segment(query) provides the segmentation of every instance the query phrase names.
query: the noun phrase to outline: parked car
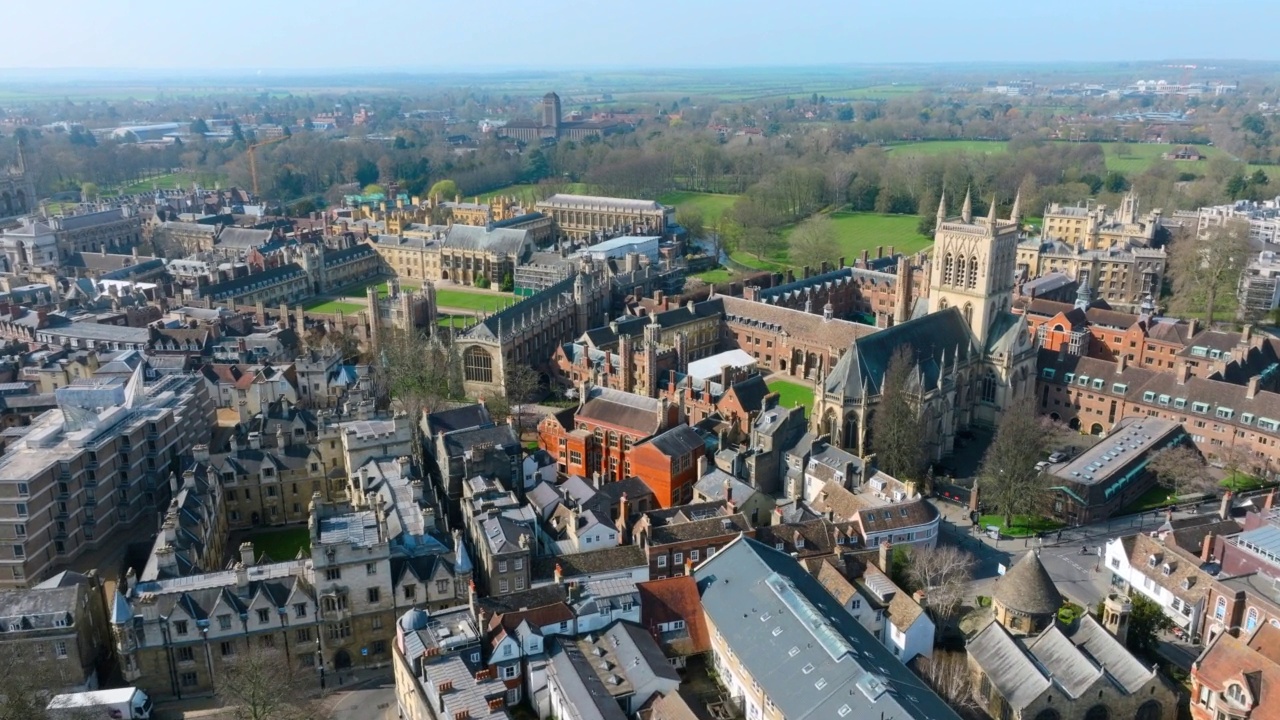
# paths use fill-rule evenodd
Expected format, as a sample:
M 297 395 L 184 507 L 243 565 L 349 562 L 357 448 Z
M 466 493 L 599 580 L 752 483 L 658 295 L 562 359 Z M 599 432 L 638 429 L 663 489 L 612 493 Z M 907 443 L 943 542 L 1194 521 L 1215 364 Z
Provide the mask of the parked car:
M 1048 462 L 1052 464 L 1063 462 L 1068 459 L 1067 453 L 1062 451 L 1057 451 L 1048 456 Z

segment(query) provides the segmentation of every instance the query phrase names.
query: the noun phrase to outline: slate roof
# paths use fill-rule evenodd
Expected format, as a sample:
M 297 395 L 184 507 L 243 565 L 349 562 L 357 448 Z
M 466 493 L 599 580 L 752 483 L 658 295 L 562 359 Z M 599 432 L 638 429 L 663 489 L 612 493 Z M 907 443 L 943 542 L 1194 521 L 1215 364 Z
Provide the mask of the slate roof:
M 205 287 L 203 291 L 206 296 L 215 300 L 220 300 L 237 296 L 246 292 L 255 287 L 266 287 L 304 277 L 306 273 L 301 266 L 296 263 L 288 263 L 280 266 Z
M 495 228 L 491 229 L 481 226 L 454 224 L 447 230 L 441 243 L 442 247 L 470 250 L 477 250 L 512 256 L 519 256 L 530 241 L 528 229 Z
M 537 293 L 499 311 L 463 331 L 459 337 L 466 339 L 487 340 L 498 340 L 499 328 L 504 333 L 509 333 L 526 323 L 531 323 L 565 304 L 573 304 L 573 291 L 577 276 L 573 275 L 566 278 Z
M 970 656 L 989 678 L 993 685 L 1013 708 L 1020 710 L 1036 700 L 1052 683 L 1071 698 L 1082 698 L 1096 688 L 1099 682 L 1105 682 L 1127 695 L 1139 693 L 1157 674 L 1137 659 L 1091 616 L 1087 615 L 1067 629 L 1054 624 L 1037 636 L 1029 638 L 1016 638 L 994 620 L 970 640 L 967 646 Z
M 588 392 L 588 397 L 578 410 L 575 416 L 577 420 L 586 420 L 631 431 L 647 437 L 657 432 L 663 423 L 660 400 L 604 387 L 594 386 Z
M 1161 543 L 1159 539 L 1141 533 L 1120 539 L 1131 567 L 1174 596 L 1187 603 L 1194 604 L 1204 599 L 1208 594 L 1212 576 L 1200 569 L 1199 548 L 1193 553 L 1175 546 Z M 1165 575 L 1162 568 L 1167 563 L 1170 567 L 1170 573 Z M 1151 558 L 1155 558 L 1155 567 L 1150 566 Z M 1184 581 L 1189 587 L 1183 587 Z
M 493 421 L 485 405 L 480 402 L 431 413 L 427 417 L 428 432 L 433 436 L 437 433 L 492 425 Z
M 1063 600 L 1053 581 L 1041 562 L 1036 552 L 1028 552 L 1001 577 L 997 579 L 995 588 L 992 596 L 993 600 L 1011 609 L 1033 615 L 1052 615 L 1062 606 Z
M 715 299 L 722 307 L 726 318 L 730 323 L 765 328 L 781 333 L 815 342 L 823 342 L 834 348 L 848 347 L 859 338 L 882 332 L 875 327 L 840 319 L 827 320 L 821 315 L 736 297 L 717 295 Z
M 889 717 L 899 720 L 946 720 L 958 717 L 950 707 L 892 655 L 891 651 L 853 618 L 803 567 L 789 556 L 742 536 L 702 563 L 695 572 L 705 612 L 745 670 L 777 708 L 780 715 L 791 720 L 842 718 L 849 720 L 878 720 Z
M 503 424 L 489 427 L 482 427 L 456 431 L 447 433 L 444 437 L 444 443 L 448 457 L 460 457 L 477 445 L 491 444 L 494 448 L 501 447 L 509 452 L 514 449 L 518 451 L 519 441 L 510 425 Z
M 262 230 L 227 226 L 217 236 L 217 244 L 221 246 L 245 249 L 255 248 L 267 244 L 272 238 L 273 234 L 272 230 Z
M 687 455 L 704 446 L 704 442 L 701 436 L 690 425 L 677 425 L 646 442 L 668 457 L 681 457 Z
M 911 347 L 920 375 L 918 379 L 926 388 L 933 388 L 943 370 L 943 363 L 963 361 L 979 350 L 975 346 L 974 337 L 958 308 L 951 307 L 944 310 L 904 322 L 858 339 L 833 367 L 826 380 L 826 392 L 838 397 L 849 398 L 861 397 L 864 383 L 868 393 L 874 396 L 880 393 L 884 376 L 891 358 L 898 347 Z

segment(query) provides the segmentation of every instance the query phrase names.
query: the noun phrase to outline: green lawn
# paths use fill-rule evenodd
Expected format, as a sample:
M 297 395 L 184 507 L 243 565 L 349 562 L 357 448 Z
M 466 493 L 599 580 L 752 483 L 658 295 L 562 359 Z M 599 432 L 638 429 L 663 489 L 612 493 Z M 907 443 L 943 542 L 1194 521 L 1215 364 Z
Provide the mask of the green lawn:
M 1155 161 L 1161 159 L 1163 154 L 1179 148 L 1179 144 L 1131 143 L 1100 142 L 1103 148 L 1107 170 L 1122 172 L 1131 176 L 1143 172 Z M 885 149 L 896 154 L 911 154 L 928 156 L 960 152 L 973 154 L 1006 152 L 1008 144 L 1004 141 L 957 140 L 937 140 L 891 145 Z M 1175 161 L 1175 167 L 1184 172 L 1203 174 L 1208 161 Z M 1197 150 L 1207 158 L 1212 158 L 1223 153 L 1219 148 L 1206 145 L 1196 145 Z M 1248 172 L 1261 168 L 1269 173 L 1277 168 L 1273 166 L 1248 165 Z
M 713 227 L 721 216 L 730 209 L 740 196 L 729 194 L 718 194 L 675 191 L 660 195 L 657 202 L 680 209 L 694 209 L 701 212 L 706 227 Z
M 1013 516 L 1011 524 L 1006 528 L 1003 515 L 984 515 L 979 518 L 979 529 L 984 531 L 989 526 L 996 526 L 1000 527 L 1002 535 L 1010 537 L 1024 537 L 1033 536 L 1038 533 L 1055 531 L 1062 528 L 1064 524 L 1049 518 L 1017 515 Z
M 729 282 L 733 277 L 734 273 L 729 269 L 722 267 L 715 268 L 688 276 L 699 279 L 709 284 Z
M 294 560 L 301 548 L 305 556 L 309 556 L 311 549 L 309 531 L 307 527 L 296 527 L 291 529 L 266 531 L 261 533 L 249 536 L 248 540 L 254 543 L 255 556 L 259 558 L 265 553 L 274 561 L 280 562 Z
M 512 303 L 514 298 L 512 294 L 502 294 L 486 293 L 455 289 L 438 289 L 436 293 L 437 305 L 443 307 L 493 312 Z
M 1268 483 L 1260 478 L 1236 471 L 1231 475 L 1223 480 L 1219 485 L 1224 489 L 1239 493 L 1257 489 L 1267 486 Z
M 346 297 L 363 299 L 367 297 L 367 288 L 371 285 L 376 284 L 378 296 L 384 298 L 389 295 L 389 282 L 385 280 L 381 281 L 371 281 L 362 285 L 347 289 L 344 293 Z M 421 286 L 405 283 L 401 283 L 401 289 L 406 292 L 411 292 L 419 290 Z
M 814 399 L 813 389 L 808 386 L 786 380 L 775 380 L 767 383 L 769 391 L 779 393 L 779 406 L 788 408 L 800 405 L 806 409 L 806 414 L 811 410 Z
M 887 255 L 891 246 L 895 252 L 913 253 L 932 246 L 932 239 L 917 233 L 919 217 L 914 215 L 884 215 L 872 213 L 837 212 L 830 215 L 839 246 L 839 254 L 831 259 L 833 266 L 843 256 L 847 265 L 852 265 L 865 249 L 874 259 L 878 247 L 882 247 Z M 789 227 L 782 230 L 783 248 L 772 255 L 759 259 L 749 253 L 740 250 L 731 254 L 732 259 L 747 266 L 762 270 L 781 271 L 791 266 L 784 243 L 793 228 Z
M 228 187 L 228 180 L 225 176 L 209 172 L 184 173 L 186 172 L 161 175 L 117 188 L 112 189 L 115 194 L 124 195 L 149 192 L 154 189 L 168 190 L 181 188 L 188 189 L 195 183 L 205 189 L 211 189 L 220 184 L 223 188 Z M 103 193 L 107 195 L 107 189 L 103 188 Z
M 361 312 L 366 309 L 365 305 L 335 300 L 315 299 L 303 305 L 305 311 L 321 314 L 335 314 L 339 312 L 346 314 L 352 314 Z
M 1177 503 L 1177 499 L 1172 490 L 1164 486 L 1156 485 L 1140 496 L 1125 508 L 1121 513 L 1132 513 L 1149 511 Z
M 446 313 L 437 315 L 437 324 L 441 327 L 449 328 L 451 324 L 454 329 L 460 330 L 476 322 L 477 316 L 466 314 L 450 314 Z

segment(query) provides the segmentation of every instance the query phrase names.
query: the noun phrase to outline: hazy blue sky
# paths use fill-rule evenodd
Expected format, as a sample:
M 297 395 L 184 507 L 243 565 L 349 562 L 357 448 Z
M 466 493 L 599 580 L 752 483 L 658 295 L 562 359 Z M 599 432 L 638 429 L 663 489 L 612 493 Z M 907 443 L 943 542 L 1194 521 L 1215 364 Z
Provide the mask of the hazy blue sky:
M 222 0 L 201 4 L 169 0 L 68 0 L 39 2 L 7 0 L 3 11 L 4 39 L 0 44 L 0 68 L 115 67 L 123 68 L 264 70 L 298 68 L 458 69 L 636 67 L 716 67 L 884 62 L 1157 60 L 1175 58 L 1280 60 L 1280 0 L 1259 0 L 805 0 L 786 2 L 751 0 L 487 0 L 472 2 L 429 0 Z

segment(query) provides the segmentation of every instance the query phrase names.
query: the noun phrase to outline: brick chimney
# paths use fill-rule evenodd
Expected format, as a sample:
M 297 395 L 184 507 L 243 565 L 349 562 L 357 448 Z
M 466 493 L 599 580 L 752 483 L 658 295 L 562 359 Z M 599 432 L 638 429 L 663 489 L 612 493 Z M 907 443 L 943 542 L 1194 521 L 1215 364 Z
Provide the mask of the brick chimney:
M 1260 382 L 1260 375 L 1255 375 L 1250 377 L 1247 384 L 1246 395 L 1246 399 L 1254 399 L 1259 390 Z
M 1187 339 L 1189 340 L 1196 335 L 1197 331 L 1197 319 L 1191 317 L 1187 322 Z
M 1189 364 L 1184 361 L 1179 363 L 1175 371 L 1177 375 L 1177 385 L 1185 385 L 1188 381 L 1191 375 L 1191 368 Z
M 892 543 L 886 540 L 881 543 L 879 547 L 878 564 L 881 571 L 887 575 L 890 573 Z
M 1210 531 L 1203 539 L 1200 559 L 1202 563 L 1206 563 L 1210 562 L 1213 556 L 1214 534 Z
M 1122 353 L 1117 356 L 1116 370 L 1116 374 L 1123 374 L 1127 368 L 1127 355 Z

